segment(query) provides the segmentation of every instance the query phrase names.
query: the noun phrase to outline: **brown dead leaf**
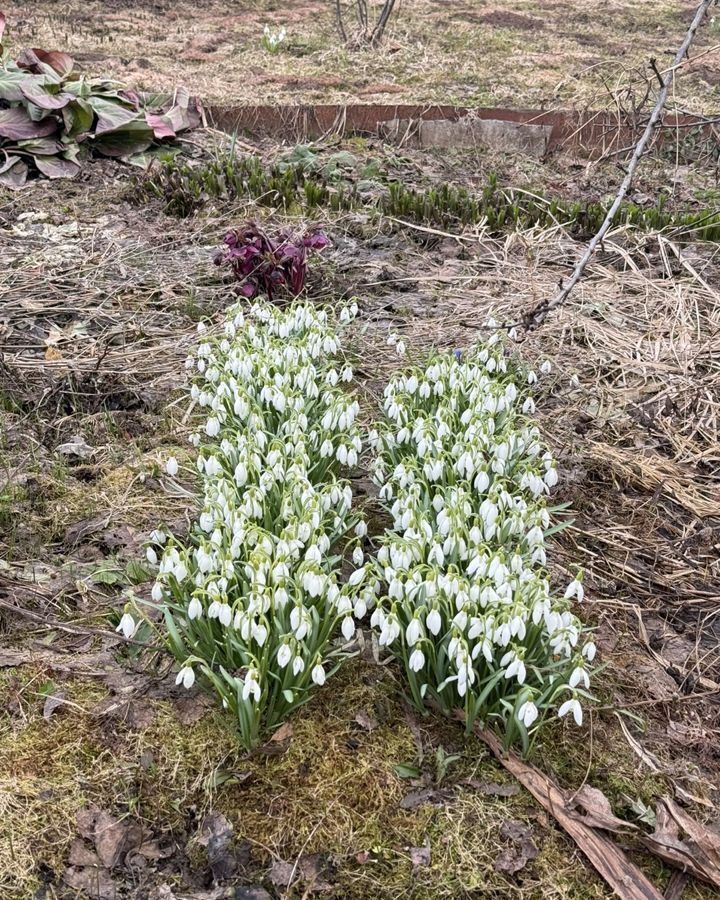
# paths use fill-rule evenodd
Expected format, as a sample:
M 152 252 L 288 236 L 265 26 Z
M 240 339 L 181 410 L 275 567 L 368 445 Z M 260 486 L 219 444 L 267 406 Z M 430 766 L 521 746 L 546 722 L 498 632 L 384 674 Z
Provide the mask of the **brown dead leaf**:
M 354 720 L 361 728 L 369 732 L 371 732 L 378 727 L 378 722 L 375 718 L 370 716 L 366 711 L 362 710 L 355 716 Z
M 299 858 L 295 864 L 281 860 L 274 862 L 269 871 L 268 876 L 274 886 L 287 888 L 297 881 L 302 881 L 306 894 L 323 893 L 331 891 L 332 887 L 324 876 L 324 862 L 322 854 L 311 854 Z
M 64 358 L 62 352 L 54 346 L 47 346 L 44 356 L 45 360 L 49 362 L 62 360 Z
M 657 856 L 692 873 L 702 880 L 720 889 L 720 834 L 694 820 L 669 797 L 664 797 L 658 801 L 656 809 L 657 823 L 654 833 L 640 838 L 643 844 Z
M 410 859 L 412 864 L 413 870 L 430 865 L 431 861 L 431 849 L 429 840 L 427 839 L 422 847 L 410 847 Z
M 412 810 L 426 803 L 429 803 L 437 799 L 438 795 L 434 789 L 430 788 L 424 788 L 419 790 L 410 792 L 402 798 L 399 805 L 401 809 Z
M 149 702 L 143 699 L 129 699 L 115 696 L 103 700 L 93 708 L 93 714 L 98 717 L 113 719 L 122 723 L 132 729 L 142 730 L 149 727 L 155 721 L 155 711 Z
M 270 868 L 268 876 L 273 885 L 277 887 L 288 887 L 293 876 L 295 867 L 293 864 L 282 860 L 276 860 Z
M 270 743 L 283 743 L 290 740 L 292 738 L 294 729 L 292 723 L 288 722 L 285 722 L 275 731 L 270 739 Z
M 101 864 L 95 851 L 90 849 L 82 838 L 74 838 L 70 848 L 68 862 L 70 866 L 75 867 L 98 866 Z
M 66 696 L 66 692 L 62 689 L 60 689 L 51 694 L 46 697 L 43 707 L 43 718 L 49 720 L 53 714 L 58 708 L 63 706 L 63 702 Z
M 79 868 L 70 866 L 63 875 L 63 882 L 69 887 L 92 900 L 116 900 L 119 896 L 114 882 L 106 869 L 94 867 Z
M 499 854 L 495 861 L 494 866 L 496 871 L 510 874 L 514 874 L 523 869 L 526 864 L 538 855 L 538 850 L 533 841 L 533 831 L 526 823 L 516 820 L 508 820 L 501 825 L 500 836 L 503 840 L 510 842 L 510 846 Z
M 569 814 L 590 827 L 600 828 L 615 833 L 626 833 L 638 830 L 635 825 L 615 816 L 608 800 L 600 790 L 585 784 L 576 792 L 567 808 Z M 584 810 L 580 814 L 578 810 Z
M 142 845 L 144 836 L 142 827 L 138 823 L 121 821 L 109 813 L 93 804 L 79 811 L 76 820 L 79 833 L 94 844 L 100 864 L 109 870 L 118 865 L 125 853 Z
M 176 717 L 182 725 L 192 725 L 201 720 L 214 705 L 213 700 L 206 694 L 198 693 L 175 699 L 173 704 Z
M 464 780 L 462 784 L 472 788 L 487 796 L 510 797 L 517 795 L 520 791 L 519 785 L 515 783 L 510 783 L 504 784 L 485 781 L 470 778 Z
M 218 812 L 212 811 L 206 815 L 202 822 L 200 835 L 197 840 L 200 845 L 207 848 L 208 863 L 216 881 L 221 881 L 233 875 L 241 861 L 232 846 L 233 836 L 233 826 L 225 816 Z M 246 847 L 239 851 L 242 855 L 244 849 L 245 863 L 249 858 L 249 851 Z

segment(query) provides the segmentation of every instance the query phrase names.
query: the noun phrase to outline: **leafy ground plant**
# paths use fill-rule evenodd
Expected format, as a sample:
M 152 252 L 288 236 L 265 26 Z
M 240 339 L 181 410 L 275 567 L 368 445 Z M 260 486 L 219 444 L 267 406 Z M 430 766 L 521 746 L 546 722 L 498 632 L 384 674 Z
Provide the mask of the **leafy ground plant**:
M 202 341 L 191 364 L 198 372 L 191 396 L 208 413 L 202 435 L 194 434 L 191 441 L 200 447 L 197 465 L 203 484 L 202 511 L 186 545 L 159 532 L 153 537 L 162 551 L 152 599 L 163 609 L 170 646 L 182 666 L 177 681 L 191 688 L 197 672 L 236 718 L 241 741 L 248 749 L 258 741 L 263 729 L 277 726 L 336 670 L 355 631 L 355 620 L 372 604 L 372 584 L 358 592 L 352 582 L 342 584 L 338 576 L 343 552 L 365 534 L 365 525 L 353 510 L 350 484 L 338 476 L 342 466 L 354 467 L 361 449 L 357 403 L 342 386 L 353 379 L 350 367 L 336 368 L 341 343 L 328 313 L 308 304 L 295 304 L 282 312 L 265 300 L 253 306 L 247 320 L 239 306 L 229 311 L 222 338 Z M 129 636 L 137 625 L 128 610 L 118 626 Z M 350 321 L 357 307 L 344 309 L 341 320 Z M 177 461 L 168 460 L 169 475 L 177 474 Z M 154 547 L 149 548 L 149 561 L 157 561 Z M 362 552 L 356 547 L 353 559 L 358 563 Z
M 185 89 L 179 89 L 167 104 L 154 97 L 142 98 L 136 93 L 109 79 L 89 79 L 74 72 L 75 64 L 71 56 L 59 50 L 27 49 L 15 60 L 2 42 L 6 18 L 0 13 L 0 184 L 13 188 L 22 187 L 30 176 L 39 174 L 51 178 L 73 177 L 81 170 L 81 161 L 90 149 L 107 156 L 144 166 L 148 164 L 159 142 L 175 138 L 179 132 L 197 126 L 200 120 Z
M 320 251 L 329 244 L 327 236 L 320 229 L 310 230 L 302 235 L 296 235 L 286 229 L 274 236 L 270 235 L 254 222 L 248 222 L 242 227 L 229 230 L 224 237 L 226 249 L 215 256 L 215 263 L 219 266 L 229 266 L 234 276 L 240 283 L 238 290 L 243 296 L 251 298 L 262 292 L 271 300 L 279 289 L 287 289 L 295 298 L 303 291 L 307 275 L 307 260 L 309 252 Z
M 546 568 L 545 538 L 551 523 L 545 497 L 558 478 L 554 462 L 542 447 L 538 430 L 525 418 L 534 406 L 508 361 L 498 334 L 467 354 L 445 354 L 432 358 L 426 367 L 409 368 L 392 379 L 385 392 L 384 421 L 370 439 L 375 450 L 374 477 L 394 522 L 377 555 L 378 574 L 386 585 L 371 619 L 381 646 L 387 646 L 404 666 L 413 701 L 421 709 L 430 701 L 448 714 L 463 709 L 468 730 L 478 721 L 503 733 L 506 746 L 519 741 L 525 754 L 530 751 L 531 737 L 554 708 L 582 723 L 581 699 L 589 697 L 589 671 L 596 649 L 570 608 L 572 598 L 583 599 L 581 577 L 572 582 L 562 597 L 553 597 Z

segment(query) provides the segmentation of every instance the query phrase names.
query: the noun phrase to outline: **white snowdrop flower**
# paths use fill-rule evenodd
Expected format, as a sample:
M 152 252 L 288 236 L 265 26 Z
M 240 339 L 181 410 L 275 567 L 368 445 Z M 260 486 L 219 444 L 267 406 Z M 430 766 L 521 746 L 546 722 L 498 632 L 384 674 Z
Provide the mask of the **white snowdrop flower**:
M 580 386 L 580 380 L 577 373 L 573 373 L 570 379 L 570 385 L 572 389 L 578 389 Z
M 415 615 L 411 620 L 406 629 L 406 641 L 409 646 L 414 646 L 422 636 L 422 627 L 419 620 Z
M 293 675 L 296 676 L 301 673 L 305 669 L 305 665 L 304 661 L 301 656 L 296 656 L 293 660 L 292 667 Z
M 427 614 L 425 623 L 428 630 L 436 637 L 439 633 L 442 626 L 442 622 L 440 614 L 437 609 L 434 608 Z
M 406 352 L 406 348 L 405 344 L 402 340 L 398 340 L 395 346 L 395 351 L 398 356 L 404 356 Z
M 189 690 L 193 685 L 195 681 L 195 673 L 191 666 L 184 666 L 179 671 L 176 677 L 176 686 L 181 684 L 184 688 Z
M 538 717 L 538 710 L 534 703 L 530 700 L 526 701 L 519 707 L 517 716 L 527 729 L 535 722 Z
M 527 377 L 527 383 L 530 385 L 535 384 L 537 381 L 537 376 L 535 372 L 533 371 L 529 371 Z
M 586 671 L 582 666 L 577 666 L 570 675 L 569 682 L 570 687 L 575 688 L 581 682 L 583 683 L 586 689 L 589 689 L 589 677 Z
M 167 535 L 164 531 L 159 529 L 155 529 L 150 533 L 149 540 L 154 543 L 161 545 L 161 546 L 165 544 L 167 539 Z
M 352 559 L 354 565 L 359 566 L 363 564 L 364 558 L 363 550 L 359 547 L 357 547 L 353 550 Z
M 418 648 L 416 648 L 409 657 L 408 663 L 409 667 L 412 671 L 417 672 L 421 670 L 425 663 L 425 657 L 422 651 Z
M 577 698 L 573 697 L 562 704 L 558 711 L 558 717 L 563 717 L 570 712 L 572 712 L 575 721 L 578 726 L 582 726 L 583 716 L 582 708 Z
M 596 655 L 596 645 L 592 642 L 588 642 L 583 648 L 582 652 L 582 656 L 590 662 L 592 662 Z
M 196 329 L 198 334 L 204 333 L 206 330 L 206 326 L 204 322 L 201 321 L 197 323 Z
M 220 423 L 218 417 L 210 417 L 207 421 L 205 427 L 205 432 L 209 437 L 213 437 L 218 435 L 220 430 Z
M 251 696 L 256 704 L 261 700 L 261 687 L 258 680 L 259 674 L 257 670 L 249 669 L 246 674 L 243 682 L 242 697 L 243 701 L 248 700 Z
M 584 588 L 582 582 L 576 578 L 567 587 L 564 594 L 564 599 L 572 599 L 573 597 L 577 598 L 578 602 L 582 602 L 584 598 Z
M 121 632 L 126 639 L 130 639 L 133 637 L 138 626 L 133 617 L 130 613 L 125 612 L 122 616 L 118 625 L 115 630 L 120 633 Z
M 322 665 L 318 662 L 313 668 L 311 672 L 311 678 L 313 682 L 319 686 L 322 686 L 325 682 L 326 678 L 326 674 L 324 669 Z
M 346 641 L 350 641 L 354 635 L 356 630 L 354 621 L 351 616 L 346 616 L 343 620 L 342 624 L 341 629 L 343 636 Z
M 365 567 L 354 570 L 356 571 L 352 572 L 348 579 L 348 583 L 349 587 L 356 587 L 364 580 L 366 573 Z
M 292 651 L 287 643 L 280 644 L 277 654 L 277 661 L 280 668 L 286 668 L 292 657 Z
M 548 360 L 546 360 L 541 364 L 540 369 L 541 373 L 545 375 L 549 375 L 552 370 L 552 363 Z
M 545 474 L 543 479 L 546 485 L 550 488 L 554 487 L 558 482 L 558 476 L 556 468 L 550 468 Z
M 167 474 L 173 477 L 178 474 L 179 466 L 177 460 L 174 456 L 168 458 L 166 465 L 166 470 Z
M 533 398 L 529 397 L 524 401 L 522 408 L 522 412 L 525 414 L 534 414 L 536 407 Z
M 158 562 L 158 558 L 156 552 L 152 546 L 148 546 L 146 550 L 146 559 L 152 566 L 156 566 Z
M 151 591 L 151 597 L 154 602 L 159 603 L 163 600 L 163 593 L 162 586 L 159 582 L 155 582 Z
M 393 332 L 388 335 L 386 343 L 387 345 L 392 346 L 396 345 L 399 339 L 398 333 Z
M 358 522 L 354 529 L 354 533 L 357 537 L 362 538 L 366 536 L 368 531 L 366 522 L 362 520 Z
M 229 604 L 224 603 L 220 605 L 218 613 L 218 618 L 221 624 L 226 627 L 230 626 L 232 619 L 232 610 Z
M 188 619 L 192 621 L 192 620 L 201 618 L 203 613 L 203 608 L 201 602 L 197 597 L 192 597 L 188 606 Z

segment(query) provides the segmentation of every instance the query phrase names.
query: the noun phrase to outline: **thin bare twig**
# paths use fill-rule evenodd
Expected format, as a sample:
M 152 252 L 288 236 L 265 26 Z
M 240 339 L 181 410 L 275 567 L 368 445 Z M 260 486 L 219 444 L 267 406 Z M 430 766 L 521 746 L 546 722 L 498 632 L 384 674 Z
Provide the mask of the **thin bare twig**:
M 674 76 L 675 69 L 685 58 L 698 29 L 708 10 L 715 0 L 703 0 L 698 7 L 684 39 L 676 54 L 673 67 L 664 77 L 654 108 L 644 131 L 637 144 L 618 192 L 600 228 L 588 245 L 583 255 L 577 264 L 572 276 L 550 300 L 544 300 L 525 316 L 525 326 L 530 329 L 538 327 L 552 310 L 563 304 L 582 277 L 588 263 L 610 228 L 614 218 L 630 187 L 636 170 L 648 143 L 659 123 Z

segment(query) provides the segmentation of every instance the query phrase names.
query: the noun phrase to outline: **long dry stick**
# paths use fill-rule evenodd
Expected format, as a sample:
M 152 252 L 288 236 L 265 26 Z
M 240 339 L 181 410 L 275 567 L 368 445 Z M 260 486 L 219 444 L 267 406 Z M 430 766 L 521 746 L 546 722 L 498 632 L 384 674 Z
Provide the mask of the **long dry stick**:
M 488 730 L 476 728 L 475 733 L 489 748 L 497 759 L 535 798 L 555 819 L 574 841 L 620 900 L 662 900 L 662 895 L 644 874 L 609 836 L 587 824 L 567 811 L 567 797 L 551 779 L 534 766 L 523 761 L 513 751 L 505 752 L 498 738 Z
M 636 146 L 625 176 L 616 197 L 599 230 L 589 243 L 569 280 L 551 300 L 543 301 L 524 317 L 525 328 L 535 328 L 542 323 L 550 311 L 564 303 L 581 278 L 588 263 L 611 226 L 613 219 L 629 189 L 639 162 L 652 135 L 660 120 L 674 76 L 675 70 L 684 60 L 695 36 L 698 28 L 709 8 L 717 0 L 703 0 L 698 7 L 682 44 L 676 54 L 673 65 L 666 73 L 663 79 L 656 103 L 645 129 Z

